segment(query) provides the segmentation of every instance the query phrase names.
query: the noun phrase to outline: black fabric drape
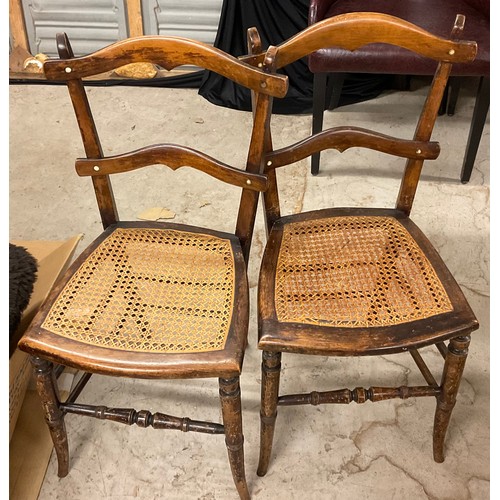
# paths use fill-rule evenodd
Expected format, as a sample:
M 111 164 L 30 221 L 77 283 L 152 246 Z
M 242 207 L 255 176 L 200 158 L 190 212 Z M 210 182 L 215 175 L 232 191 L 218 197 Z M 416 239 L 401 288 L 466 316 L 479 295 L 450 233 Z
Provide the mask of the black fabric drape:
M 246 34 L 248 28 L 256 27 L 260 35 L 263 47 L 266 48 L 270 45 L 278 45 L 307 27 L 309 0 L 224 0 L 217 34 L 214 46 L 236 57 L 248 54 Z M 273 112 L 280 114 L 312 113 L 313 75 L 308 69 L 306 57 L 293 63 L 282 69 L 281 73 L 289 77 L 289 91 L 285 98 L 273 100 Z M 198 93 L 212 103 L 218 105 L 235 109 L 251 111 L 250 91 L 217 74 L 206 71 Z M 389 85 L 389 77 L 382 75 L 360 75 L 348 75 L 345 81 L 339 103 L 340 106 L 373 98 L 380 94 Z
M 273 45 L 277 45 L 300 31 L 307 26 L 307 16 L 309 0 L 224 0 L 217 35 L 213 45 L 236 57 L 247 54 L 247 46 L 246 33 L 248 28 L 256 27 L 260 35 L 263 48 Z M 291 113 L 300 113 L 306 108 L 312 108 L 312 76 L 309 72 L 305 61 L 299 60 L 283 69 L 282 73 L 289 77 L 289 92 L 285 98 L 274 101 L 273 111 L 277 113 L 287 110 Z M 251 111 L 251 98 L 249 90 L 215 73 L 206 71 L 199 90 L 199 94 L 214 104 L 231 108 Z

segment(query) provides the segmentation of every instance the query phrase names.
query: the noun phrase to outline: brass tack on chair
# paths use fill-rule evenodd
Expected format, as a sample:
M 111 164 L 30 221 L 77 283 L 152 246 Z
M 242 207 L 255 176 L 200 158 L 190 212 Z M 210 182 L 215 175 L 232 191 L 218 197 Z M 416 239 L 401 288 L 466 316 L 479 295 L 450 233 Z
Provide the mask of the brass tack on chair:
M 71 73 L 72 71 L 72 69 L 70 67 L 66 67 L 65 70 L 66 73 Z
M 247 185 L 251 185 L 252 183 L 250 179 L 247 179 L 246 182 Z
M 94 171 L 99 171 L 100 169 L 101 168 L 97 165 L 96 164 L 93 168 Z

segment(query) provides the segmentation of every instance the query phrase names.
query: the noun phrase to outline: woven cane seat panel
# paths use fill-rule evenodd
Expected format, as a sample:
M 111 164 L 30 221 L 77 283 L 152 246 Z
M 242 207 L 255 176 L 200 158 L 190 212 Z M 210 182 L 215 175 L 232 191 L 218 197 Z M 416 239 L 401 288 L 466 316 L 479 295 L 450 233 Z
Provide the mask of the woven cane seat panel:
M 430 317 L 453 309 L 449 298 L 429 261 L 410 234 L 401 223 L 392 217 L 360 216 L 343 216 L 310 221 L 295 222 L 285 225 L 276 271 L 275 286 L 275 303 L 278 320 L 282 322 L 290 322 L 339 327 L 376 327 L 394 325 Z
M 118 228 L 99 244 L 68 282 L 50 310 L 42 325 L 47 330 L 58 335 L 96 346 L 132 351 L 174 353 L 178 352 L 187 353 L 213 351 L 224 348 L 232 317 L 235 274 L 233 253 L 230 241 L 209 235 L 166 229 Z

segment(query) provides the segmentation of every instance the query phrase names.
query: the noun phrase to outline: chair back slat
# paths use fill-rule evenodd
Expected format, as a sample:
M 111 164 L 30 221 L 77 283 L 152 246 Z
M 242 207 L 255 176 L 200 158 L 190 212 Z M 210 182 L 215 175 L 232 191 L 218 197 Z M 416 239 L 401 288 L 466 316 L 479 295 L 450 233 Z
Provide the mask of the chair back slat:
M 266 176 L 240 170 L 217 160 L 194 149 L 173 144 L 159 144 L 142 148 L 125 154 L 107 157 L 98 160 L 94 159 L 82 158 L 76 160 L 75 165 L 77 173 L 81 176 L 92 176 L 107 175 L 127 172 L 155 164 L 162 164 L 174 170 L 184 166 L 189 166 L 205 173 L 224 182 L 243 188 L 258 191 L 266 190 L 267 180 Z
M 400 139 L 373 131 L 357 127 L 335 127 L 309 137 L 292 145 L 273 151 L 266 156 L 266 161 L 271 162 L 272 168 L 276 168 L 297 162 L 317 152 L 327 149 L 335 149 L 341 152 L 353 147 L 363 147 L 400 157 L 416 159 L 434 159 L 438 157 L 440 149 L 437 142 Z

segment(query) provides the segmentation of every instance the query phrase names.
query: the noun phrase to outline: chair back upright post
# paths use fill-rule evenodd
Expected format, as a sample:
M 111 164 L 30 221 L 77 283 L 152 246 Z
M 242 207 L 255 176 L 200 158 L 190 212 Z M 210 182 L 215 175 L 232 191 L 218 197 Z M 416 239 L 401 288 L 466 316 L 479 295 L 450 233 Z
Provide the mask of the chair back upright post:
M 451 71 L 452 63 L 448 61 L 440 61 L 437 68 L 423 108 L 415 131 L 414 139 L 420 141 L 429 141 L 435 124 Z M 411 210 L 418 185 L 423 164 L 424 159 L 408 159 L 406 165 L 401 183 L 397 201 L 396 208 L 409 215 Z M 455 40 L 459 38 L 463 31 L 465 23 L 465 17 L 458 14 L 451 32 L 451 39 Z
M 264 149 L 262 156 L 263 160 L 263 168 L 268 180 L 268 185 L 266 190 L 262 193 L 263 199 L 264 218 L 266 222 L 265 227 L 267 237 L 274 221 L 280 217 L 279 197 L 278 193 L 275 168 L 270 168 L 269 161 L 265 156 L 273 151 L 271 128 L 272 100 L 271 100 L 266 111 L 270 117 L 266 116 L 264 141 L 263 145 Z M 255 27 L 252 27 L 247 30 L 247 47 L 249 57 L 262 53 L 262 45 L 259 33 Z M 276 47 L 270 46 L 263 61 L 256 64 L 266 72 L 271 73 L 276 72 Z M 254 124 L 256 121 L 256 111 L 261 110 L 262 102 L 253 90 L 251 91 L 252 109 L 254 117 Z
M 95 123 L 93 117 L 87 95 L 84 88 L 83 81 L 79 79 L 69 79 L 66 81 L 82 138 L 85 151 L 87 158 L 93 158 L 97 159 L 103 157 L 103 152 Z M 93 176 L 92 180 L 103 227 L 105 229 L 110 225 L 115 224 L 119 219 L 118 213 L 110 180 L 108 175 L 100 175 L 98 176 Z M 56 38 L 57 48 L 60 59 L 74 59 L 74 54 L 71 45 L 66 33 L 57 33 Z M 68 75 L 71 73 L 72 69 L 69 65 L 65 70 Z
M 263 174 L 265 170 L 265 153 L 271 149 L 270 138 L 270 125 L 273 97 L 251 89 L 252 103 L 253 125 L 249 150 L 247 160 L 247 172 Z M 259 197 L 259 192 L 243 189 L 238 216 L 236 234 L 240 240 L 245 260 L 248 265 L 248 260 Z M 268 74 L 275 74 L 275 65 L 276 51 L 271 49 L 267 51 L 261 69 Z M 249 45 L 260 48 L 260 38 L 253 40 L 249 40 Z M 270 185 L 268 180 L 266 188 Z

